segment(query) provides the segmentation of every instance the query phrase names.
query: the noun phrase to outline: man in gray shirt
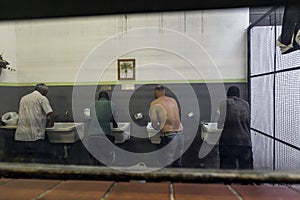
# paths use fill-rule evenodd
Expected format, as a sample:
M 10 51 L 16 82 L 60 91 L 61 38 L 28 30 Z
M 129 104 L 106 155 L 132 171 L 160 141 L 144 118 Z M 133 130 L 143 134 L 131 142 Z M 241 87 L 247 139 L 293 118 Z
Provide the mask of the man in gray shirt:
M 35 90 L 31 93 L 26 95 L 21 98 L 19 108 L 19 117 L 18 124 L 15 135 L 15 141 L 26 141 L 25 147 L 25 152 L 26 150 L 39 152 L 42 151 L 43 141 L 45 138 L 45 130 L 47 123 L 47 118 L 50 123 L 53 127 L 55 115 L 46 96 L 48 88 L 44 83 L 40 83 L 35 86 Z
M 227 94 L 227 99 L 220 103 L 220 117 L 218 123 L 218 128 L 223 128 L 219 143 L 220 167 L 222 169 L 253 169 L 253 163 L 252 146 L 250 130 L 250 108 L 248 102 L 245 101 L 239 98 L 240 96 L 240 91 L 238 87 L 233 86 L 228 89 Z

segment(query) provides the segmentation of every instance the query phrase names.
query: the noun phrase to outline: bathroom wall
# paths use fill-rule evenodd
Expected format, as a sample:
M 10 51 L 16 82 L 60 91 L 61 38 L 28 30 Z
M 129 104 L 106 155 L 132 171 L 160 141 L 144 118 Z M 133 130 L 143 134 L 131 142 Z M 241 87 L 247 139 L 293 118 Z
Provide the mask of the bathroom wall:
M 212 80 L 225 81 L 240 80 L 245 81 L 246 49 L 246 37 L 245 30 L 249 23 L 249 13 L 247 8 L 235 9 L 199 11 L 140 14 L 120 15 L 34 20 L 26 20 L 0 23 L 1 43 L 0 51 L 17 71 L 13 73 L 5 70 L 0 78 L 1 83 L 16 83 L 21 84 L 39 82 L 46 82 L 55 84 L 94 83 L 103 83 L 112 82 L 117 83 L 117 58 L 136 58 L 136 81 L 142 82 L 147 81 L 195 81 Z
M 4 21 L 0 22 L 0 53 L 3 57 L 3 59 L 8 61 L 10 63 L 9 67 L 16 69 L 17 65 L 17 50 L 16 39 L 15 22 L 2 22 Z M 0 78 L 0 83 L 7 82 L 13 82 L 13 83 L 17 82 L 17 73 L 15 72 L 10 72 L 7 70 L 2 70 L 2 72 Z

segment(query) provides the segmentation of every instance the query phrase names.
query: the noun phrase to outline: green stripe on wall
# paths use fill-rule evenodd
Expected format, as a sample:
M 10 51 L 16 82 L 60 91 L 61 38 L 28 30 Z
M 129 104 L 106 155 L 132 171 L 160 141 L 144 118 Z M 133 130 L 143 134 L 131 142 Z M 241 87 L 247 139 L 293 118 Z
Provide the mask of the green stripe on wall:
M 221 80 L 215 79 L 212 79 L 208 80 L 172 80 L 152 81 L 121 81 L 101 82 L 82 82 L 78 83 L 74 82 L 45 82 L 46 85 L 51 86 L 71 86 L 78 85 L 76 86 L 87 85 L 112 85 L 131 84 L 156 84 L 160 83 L 161 84 L 166 83 L 164 84 L 181 83 L 247 83 L 246 79 L 225 79 Z M 0 83 L 0 86 L 34 86 L 38 83 Z

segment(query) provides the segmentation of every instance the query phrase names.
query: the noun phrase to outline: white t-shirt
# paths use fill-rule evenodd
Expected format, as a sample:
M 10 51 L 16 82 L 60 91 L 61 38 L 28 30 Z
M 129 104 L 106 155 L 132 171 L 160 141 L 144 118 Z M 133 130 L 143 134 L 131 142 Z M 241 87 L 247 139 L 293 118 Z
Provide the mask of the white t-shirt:
M 20 102 L 19 109 L 19 116 L 18 123 L 15 135 L 15 140 L 22 141 L 35 141 L 39 139 L 45 139 L 45 135 L 46 119 L 47 114 L 53 111 L 47 98 L 37 91 L 31 93 L 22 97 Z

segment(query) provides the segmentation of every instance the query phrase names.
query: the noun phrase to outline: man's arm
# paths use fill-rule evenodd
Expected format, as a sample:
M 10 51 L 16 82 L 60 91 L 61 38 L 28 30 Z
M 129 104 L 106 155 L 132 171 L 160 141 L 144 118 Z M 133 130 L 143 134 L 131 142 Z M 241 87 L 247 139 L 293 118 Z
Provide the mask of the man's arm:
M 54 125 L 54 123 L 55 119 L 59 116 L 56 114 L 52 111 L 53 112 L 50 112 L 47 114 L 47 118 L 46 127 L 53 127 Z
M 161 104 L 155 103 L 150 105 L 150 114 L 152 125 L 152 127 L 156 130 L 162 130 L 165 125 L 165 124 L 167 120 L 167 115 L 168 117 L 166 110 Z
M 226 101 L 222 101 L 220 104 L 219 108 L 220 112 L 220 115 L 218 121 L 218 129 L 222 129 L 224 125 L 225 121 L 226 113 Z
M 114 115 L 112 115 L 111 119 L 112 125 L 113 123 L 113 128 L 117 128 L 118 126 L 117 122 L 115 120 Z
M 157 108 L 158 108 L 156 104 L 152 103 L 151 102 L 150 109 L 150 115 L 152 127 L 156 130 L 160 130 L 160 123 L 159 121 L 157 111 L 158 113 Z
M 55 119 L 59 116 L 55 113 L 54 113 L 52 108 L 50 104 L 48 99 L 46 97 L 42 97 L 44 98 L 41 98 L 41 106 L 46 114 L 46 127 L 53 127 L 54 125 L 54 123 Z
M 112 102 L 111 102 L 112 116 L 110 122 L 112 122 L 113 126 L 113 128 L 117 128 L 118 126 L 118 125 L 114 116 L 115 116 L 116 110 L 116 105 Z

